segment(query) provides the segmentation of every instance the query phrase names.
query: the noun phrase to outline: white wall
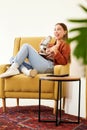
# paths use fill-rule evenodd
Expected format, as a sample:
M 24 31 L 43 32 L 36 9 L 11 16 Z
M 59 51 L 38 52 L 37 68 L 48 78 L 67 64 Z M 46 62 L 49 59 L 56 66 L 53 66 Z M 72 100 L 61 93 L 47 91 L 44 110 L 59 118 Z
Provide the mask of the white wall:
M 53 31 L 55 23 L 59 22 L 63 22 L 67 24 L 67 25 L 69 29 L 72 25 L 71 24 L 67 22 L 67 19 L 72 17 L 83 17 L 84 15 L 78 6 L 79 0 L 67 0 L 67 2 L 66 4 L 66 0 L 0 0 L 0 54 L 1 56 L 0 60 L 0 64 L 9 62 L 9 58 L 12 56 L 13 42 L 15 37 L 26 36 L 42 36 L 53 35 Z M 85 0 L 80 0 L 80 3 L 85 3 Z
M 72 114 L 72 115 L 76 115 L 77 117 L 78 113 L 78 98 L 79 92 L 78 94 L 79 90 L 78 92 L 79 88 L 79 82 L 78 82 L 74 81 L 76 82 L 71 82 L 67 83 L 67 87 L 66 85 L 67 89 L 65 90 L 68 90 L 66 93 L 65 108 L 65 113 Z M 86 82 L 86 81 L 84 77 L 82 77 L 81 80 L 81 95 L 80 100 L 81 98 L 80 103 L 80 116 L 86 118 L 86 84 L 85 86 Z
M 52 35 L 53 37 L 53 31 L 55 23 L 59 22 L 63 22 L 67 25 L 69 29 L 74 26 L 74 25 L 68 22 L 67 19 L 72 18 L 79 18 L 83 17 L 83 19 L 86 15 L 80 8 L 78 5 L 78 4 L 82 4 L 87 5 L 87 1 L 85 0 L 0 0 L 0 57 L 0 64 L 7 63 L 9 63 L 9 59 L 12 55 L 13 49 L 14 39 L 15 37 L 30 36 L 43 36 Z M 72 57 L 71 72 L 72 75 L 77 75 L 75 74 L 82 75 L 82 73 L 81 69 L 83 69 L 79 64 L 75 58 L 76 57 Z M 73 45 L 72 48 L 73 50 Z M 76 72 L 77 70 L 77 74 Z M 69 35 L 70 37 L 70 34 Z

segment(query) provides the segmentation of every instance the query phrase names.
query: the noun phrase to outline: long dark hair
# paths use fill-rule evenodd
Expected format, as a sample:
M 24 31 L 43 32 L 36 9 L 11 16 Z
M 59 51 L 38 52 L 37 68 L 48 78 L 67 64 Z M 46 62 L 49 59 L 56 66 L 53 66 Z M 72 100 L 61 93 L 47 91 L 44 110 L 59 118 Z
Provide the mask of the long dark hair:
M 68 40 L 68 31 L 67 26 L 63 23 L 56 23 L 55 26 L 58 25 L 62 26 L 63 30 L 67 32 L 66 33 L 63 38 L 64 40 Z

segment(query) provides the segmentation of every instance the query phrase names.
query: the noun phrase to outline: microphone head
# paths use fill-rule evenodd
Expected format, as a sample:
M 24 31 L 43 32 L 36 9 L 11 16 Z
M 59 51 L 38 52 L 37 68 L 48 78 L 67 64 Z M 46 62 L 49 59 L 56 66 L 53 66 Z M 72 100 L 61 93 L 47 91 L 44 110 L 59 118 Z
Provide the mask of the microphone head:
M 40 50 L 43 51 L 46 49 L 48 43 L 51 41 L 52 37 L 50 36 L 49 36 L 45 38 L 42 42 L 40 46 Z
M 52 37 L 50 36 L 47 37 L 43 40 L 42 45 L 48 46 L 46 45 L 51 41 Z
M 51 39 L 52 39 L 52 36 L 49 35 L 48 37 Z

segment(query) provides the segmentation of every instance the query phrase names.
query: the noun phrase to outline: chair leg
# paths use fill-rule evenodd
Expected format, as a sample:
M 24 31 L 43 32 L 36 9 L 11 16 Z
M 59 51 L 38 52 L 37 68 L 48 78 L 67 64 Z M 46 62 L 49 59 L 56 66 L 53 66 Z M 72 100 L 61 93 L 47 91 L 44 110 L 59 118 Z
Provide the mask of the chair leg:
M 17 106 L 19 106 L 19 98 L 17 98 Z
M 56 110 L 57 102 L 55 99 L 54 104 L 53 114 L 56 114 Z
M 3 112 L 6 112 L 6 102 L 5 98 L 2 98 L 3 110 Z

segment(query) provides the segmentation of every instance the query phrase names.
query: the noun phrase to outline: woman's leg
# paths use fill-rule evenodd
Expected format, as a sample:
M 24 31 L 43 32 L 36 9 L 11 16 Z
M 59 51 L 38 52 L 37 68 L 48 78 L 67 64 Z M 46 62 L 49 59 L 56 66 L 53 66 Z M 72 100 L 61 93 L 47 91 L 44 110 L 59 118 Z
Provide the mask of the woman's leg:
M 29 62 L 24 61 L 19 67 L 20 72 L 22 70 L 20 69 L 22 65 L 23 66 L 26 67 L 28 69 L 33 69 L 33 68 Z M 10 64 L 13 64 L 14 62 L 14 58 L 16 57 L 11 57 L 9 61 L 10 61 Z
M 32 46 L 28 44 L 24 44 L 21 48 L 20 50 L 14 59 L 15 64 L 16 63 L 18 63 L 19 67 L 20 67 L 20 66 L 24 61 L 27 57 L 29 60 L 29 62 L 33 69 L 36 69 L 39 73 L 52 72 L 54 64 L 52 64 L 54 63 L 49 60 L 47 60 L 38 54 L 38 53 Z
M 34 77 L 37 75 L 37 70 L 33 69 L 29 67 L 29 70 L 27 67 L 29 66 L 26 67 L 22 64 L 20 67 L 20 73 L 21 71 L 24 75 Z
M 52 64 L 54 63 L 49 60 L 47 60 L 38 54 L 38 53 L 32 46 L 28 44 L 24 44 L 21 49 L 18 53 L 14 60 L 14 62 L 19 64 L 19 67 L 21 65 L 26 58 L 28 58 L 30 63 L 32 67 L 38 71 L 40 73 L 48 72 L 48 71 L 52 72 L 54 64 Z
M 35 77 L 37 75 L 37 71 L 31 67 L 33 66 L 29 65 L 31 64 L 27 62 L 23 62 L 20 66 L 19 68 L 20 72 L 22 72 L 24 75 L 29 76 L 31 75 L 31 77 Z M 13 64 L 14 62 L 14 57 L 11 57 L 10 59 L 10 63 Z M 32 71 L 31 72 L 31 70 L 32 70 Z
M 26 58 L 28 58 L 30 63 L 32 67 L 38 71 L 40 73 L 52 72 L 53 70 L 53 65 L 54 67 L 53 63 L 54 62 L 52 62 L 48 60 L 47 60 L 38 54 L 38 53 L 32 46 L 28 44 L 24 44 L 14 59 L 14 63 L 12 64 L 10 68 L 11 68 L 10 71 L 9 70 L 7 74 L 6 72 L 4 76 L 6 77 L 11 76 L 12 76 L 12 73 L 13 73 L 13 75 L 16 74 L 12 72 L 13 67 L 14 69 L 15 67 L 15 73 L 17 69 L 18 68 L 23 64 L 23 63 Z

